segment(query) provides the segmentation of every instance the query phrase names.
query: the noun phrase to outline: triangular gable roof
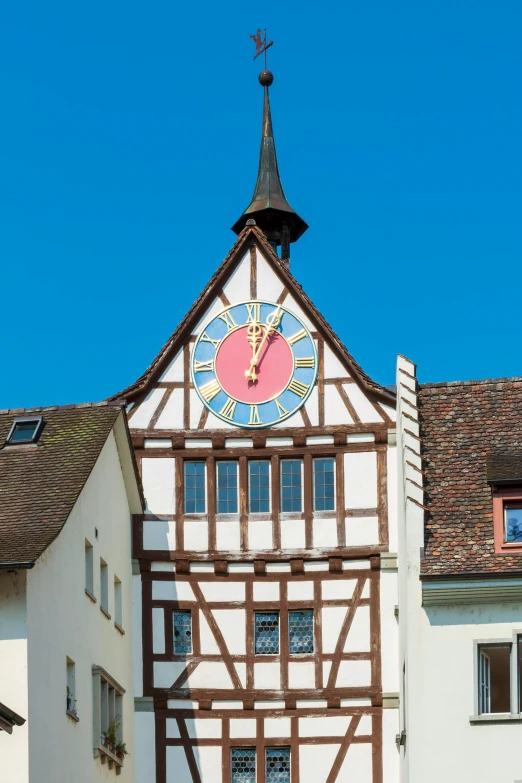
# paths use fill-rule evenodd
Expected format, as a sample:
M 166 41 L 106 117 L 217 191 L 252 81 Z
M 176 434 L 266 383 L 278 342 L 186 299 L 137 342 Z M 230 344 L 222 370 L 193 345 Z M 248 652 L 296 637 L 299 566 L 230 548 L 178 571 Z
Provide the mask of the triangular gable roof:
M 111 397 L 109 401 L 124 399 L 127 403 L 146 394 L 168 366 L 170 362 L 184 344 L 191 333 L 192 328 L 200 321 L 240 262 L 246 251 L 252 244 L 256 245 L 282 282 L 289 290 L 337 354 L 339 359 L 344 362 L 358 385 L 373 399 L 388 405 L 395 406 L 395 394 L 371 379 L 359 365 L 287 268 L 284 266 L 261 230 L 255 226 L 247 226 L 242 230 L 232 248 L 184 318 L 147 369 L 135 382 Z

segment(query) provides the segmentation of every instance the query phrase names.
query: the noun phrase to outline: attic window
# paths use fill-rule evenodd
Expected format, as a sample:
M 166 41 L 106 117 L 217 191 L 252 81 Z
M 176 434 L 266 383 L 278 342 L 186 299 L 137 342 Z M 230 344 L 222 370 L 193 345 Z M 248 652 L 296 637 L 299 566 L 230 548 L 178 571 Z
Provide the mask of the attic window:
M 21 444 L 32 443 L 36 441 L 40 433 L 43 421 L 41 416 L 32 418 L 26 417 L 15 419 L 12 426 L 7 439 L 7 443 L 12 445 Z

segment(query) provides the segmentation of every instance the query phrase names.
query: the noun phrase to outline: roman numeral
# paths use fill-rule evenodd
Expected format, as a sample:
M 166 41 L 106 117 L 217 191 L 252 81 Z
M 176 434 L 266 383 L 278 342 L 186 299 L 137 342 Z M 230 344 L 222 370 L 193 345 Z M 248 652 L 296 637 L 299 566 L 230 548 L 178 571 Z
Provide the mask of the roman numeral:
M 250 405 L 250 417 L 249 424 L 252 425 L 257 425 L 262 423 L 261 420 L 258 409 L 258 405 Z
M 231 311 L 226 311 L 220 315 L 219 314 L 219 318 L 225 323 L 227 327 L 227 332 L 237 327 L 237 324 L 234 319 L 230 312 Z
M 201 362 L 196 360 L 194 363 L 194 372 L 214 371 L 214 360 L 205 361 Z
M 305 337 L 306 337 L 307 332 L 303 329 L 298 332 L 292 336 L 288 338 L 288 342 L 292 345 Z
M 291 391 L 300 397 L 303 398 L 308 390 L 309 386 L 293 378 L 291 382 L 288 387 L 288 390 Z
M 252 303 L 246 303 L 246 306 L 248 314 L 247 323 L 254 322 L 259 322 L 261 318 L 260 313 L 260 308 L 261 306 L 259 302 Z
M 215 347 L 219 344 L 220 340 L 215 340 L 209 337 L 205 331 L 201 337 L 201 341 L 208 342 L 212 344 Z
M 287 414 L 288 412 L 278 401 L 276 398 L 275 403 L 277 407 L 279 415 L 279 418 L 281 418 Z
M 230 420 L 233 420 L 237 402 L 231 399 L 229 397 L 220 412 L 221 415 Z
M 295 358 L 295 368 L 313 368 L 315 364 L 315 360 L 314 357 L 305 357 L 303 358 Z
M 199 391 L 203 398 L 208 402 L 209 402 L 219 393 L 221 389 L 218 382 L 215 379 L 199 387 Z

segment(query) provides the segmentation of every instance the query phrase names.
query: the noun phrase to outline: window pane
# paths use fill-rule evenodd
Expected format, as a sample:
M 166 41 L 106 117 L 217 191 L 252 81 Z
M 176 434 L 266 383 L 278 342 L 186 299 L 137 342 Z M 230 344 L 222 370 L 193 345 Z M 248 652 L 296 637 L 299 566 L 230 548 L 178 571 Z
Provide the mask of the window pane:
M 256 783 L 256 752 L 254 748 L 231 748 L 231 783 Z
M 290 748 L 266 748 L 266 783 L 290 783 Z
M 238 465 L 237 461 L 223 462 L 216 462 L 217 474 L 217 513 L 238 513 Z
M 249 513 L 268 513 L 270 510 L 270 462 L 266 460 L 264 461 L 249 461 Z
M 255 614 L 255 654 L 277 654 L 279 651 L 279 612 L 267 613 L 263 613 L 259 612 Z
M 205 494 L 205 462 L 184 462 L 184 507 L 185 513 L 206 513 Z
M 510 688 L 510 675 L 511 645 L 492 646 L 486 645 L 479 649 L 479 700 L 481 713 L 509 713 L 511 709 Z
M 191 653 L 192 649 L 191 630 L 191 611 L 174 611 L 173 614 L 174 638 L 174 654 L 184 654 Z
M 506 543 L 522 542 L 522 507 L 516 508 L 510 508 L 509 506 L 504 508 L 505 522 L 505 534 L 504 538 Z
M 313 463 L 314 489 L 314 510 L 318 511 L 322 511 L 326 510 L 331 511 L 335 510 L 334 491 L 335 462 L 333 458 L 323 458 L 321 459 L 314 459 Z
M 297 654 L 312 653 L 314 648 L 313 641 L 313 610 L 301 610 L 299 611 L 289 611 L 289 650 L 290 654 Z
M 9 440 L 10 443 L 25 442 L 32 440 L 38 426 L 37 420 L 32 422 L 23 422 L 16 424 Z
M 292 511 L 302 511 L 302 460 L 281 460 L 281 511 L 285 512 Z

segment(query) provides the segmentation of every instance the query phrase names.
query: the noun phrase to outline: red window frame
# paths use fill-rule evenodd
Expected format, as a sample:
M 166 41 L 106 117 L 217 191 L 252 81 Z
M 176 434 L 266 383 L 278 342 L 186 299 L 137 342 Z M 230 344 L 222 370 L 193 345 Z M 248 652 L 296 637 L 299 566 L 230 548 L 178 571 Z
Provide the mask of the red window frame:
M 518 487 L 508 489 L 493 488 L 493 510 L 494 540 L 495 552 L 508 554 L 522 552 L 522 542 L 508 543 L 504 541 L 504 508 L 514 502 L 519 501 L 522 508 L 522 487 Z

